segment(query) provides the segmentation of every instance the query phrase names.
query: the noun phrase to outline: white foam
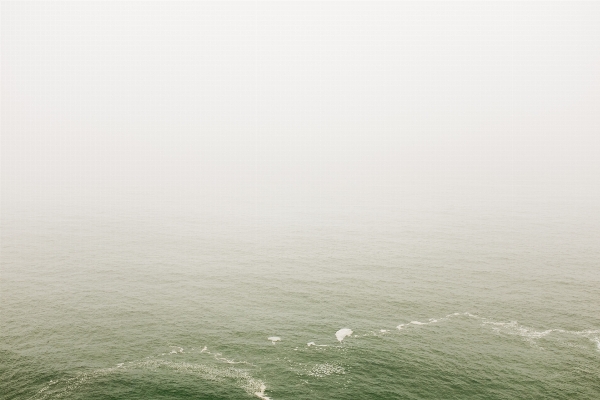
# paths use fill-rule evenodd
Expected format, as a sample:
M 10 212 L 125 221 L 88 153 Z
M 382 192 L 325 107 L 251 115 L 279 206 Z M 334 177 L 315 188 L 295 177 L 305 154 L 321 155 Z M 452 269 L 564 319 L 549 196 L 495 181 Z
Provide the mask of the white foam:
M 351 329 L 347 328 L 345 328 L 338 330 L 335 334 L 336 338 L 341 342 L 345 339 L 344 338 L 353 334 L 353 332 Z
M 308 348 L 309 347 L 311 346 L 322 347 L 326 347 L 329 345 L 318 345 L 314 342 L 311 342 L 307 343 Z
M 429 318 L 428 321 L 429 322 L 412 321 L 408 323 L 404 324 L 400 324 L 396 327 L 398 330 L 402 330 L 404 328 L 408 325 L 425 325 L 442 322 L 447 321 L 452 318 L 455 317 L 463 315 L 475 318 L 479 318 L 477 316 L 467 312 L 463 313 L 455 312 L 456 313 L 449 314 L 443 317 L 435 318 Z
M 572 335 L 586 338 L 596 344 L 599 352 L 600 350 L 600 339 L 596 336 L 600 331 L 599 330 L 572 331 L 561 329 L 549 329 L 542 331 L 538 331 L 532 328 L 521 325 L 517 321 L 501 322 L 492 321 L 482 318 L 482 325 L 491 327 L 493 331 L 499 334 L 503 334 L 519 336 L 533 345 L 537 347 L 537 340 L 549 336 L 554 333 Z
M 426 322 L 414 321 L 397 325 L 396 329 L 401 330 L 408 328 L 412 325 L 418 326 L 425 325 L 447 321 L 460 316 L 464 316 L 475 319 L 480 320 L 483 326 L 489 327 L 498 334 L 512 335 L 521 337 L 538 348 L 537 339 L 548 338 L 559 342 L 570 347 L 580 347 L 572 343 L 566 343 L 560 338 L 553 338 L 553 334 L 572 335 L 586 338 L 594 344 L 598 351 L 600 351 L 600 330 L 593 330 L 571 331 L 557 328 L 553 329 L 538 330 L 520 324 L 516 321 L 504 322 L 495 321 L 467 312 L 460 313 L 456 312 L 440 318 L 431 318 Z
M 245 361 L 236 361 L 232 359 L 227 359 L 229 358 L 222 357 L 222 353 L 214 353 L 213 356 L 215 359 L 229 364 L 245 364 L 254 365 L 250 363 Z M 213 353 L 207 352 L 207 354 L 211 354 Z
M 334 364 L 325 363 L 323 364 L 316 364 L 311 370 L 308 375 L 315 377 L 320 378 L 334 374 L 345 374 L 344 368 L 338 365 Z
M 521 325 L 516 321 L 504 322 L 499 322 L 487 321 L 483 320 L 483 325 L 487 325 L 491 327 L 493 331 L 499 334 L 501 333 L 511 335 L 515 335 L 523 337 L 527 341 L 533 344 L 536 344 L 535 340 L 542 338 L 546 336 L 555 331 L 559 332 L 563 330 L 558 330 L 550 329 L 543 331 L 537 331 L 531 328 L 526 327 Z
M 268 337 L 267 339 L 271 341 L 274 346 L 276 344 L 274 343 L 281 341 L 281 338 L 279 337 L 274 336 L 272 337 Z
M 271 400 L 269 397 L 264 394 L 265 389 L 266 391 L 266 386 L 263 384 L 261 384 L 260 389 L 260 391 L 254 393 L 254 395 L 263 400 Z
M 67 397 L 72 393 L 100 378 L 114 374 L 137 370 L 148 370 L 167 369 L 215 382 L 219 382 L 226 379 L 233 382 L 247 393 L 263 400 L 272 400 L 265 394 L 266 386 L 264 382 L 251 376 L 248 371 L 231 367 L 220 367 L 182 362 L 175 362 L 159 359 L 149 359 L 142 361 L 129 362 L 118 364 L 114 367 L 100 369 L 80 374 L 71 378 L 52 380 L 34 395 L 30 400 L 49 400 L 58 398 Z

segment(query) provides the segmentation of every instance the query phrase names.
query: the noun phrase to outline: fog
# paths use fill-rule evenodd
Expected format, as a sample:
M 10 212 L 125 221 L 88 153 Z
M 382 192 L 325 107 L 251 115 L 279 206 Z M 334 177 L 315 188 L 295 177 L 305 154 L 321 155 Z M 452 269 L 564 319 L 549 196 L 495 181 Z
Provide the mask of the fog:
M 517 198 L 554 199 L 598 199 L 600 176 L 600 7 L 599 3 L 470 3 L 384 4 L 358 3 L 161 3 L 48 3 L 2 3 L 1 53 L 2 135 L 2 201 L 4 214 L 17 204 L 117 204 L 225 204 L 273 209 L 293 205 L 323 207 L 392 207 L 400 202 L 447 204 L 469 200 L 510 202 Z

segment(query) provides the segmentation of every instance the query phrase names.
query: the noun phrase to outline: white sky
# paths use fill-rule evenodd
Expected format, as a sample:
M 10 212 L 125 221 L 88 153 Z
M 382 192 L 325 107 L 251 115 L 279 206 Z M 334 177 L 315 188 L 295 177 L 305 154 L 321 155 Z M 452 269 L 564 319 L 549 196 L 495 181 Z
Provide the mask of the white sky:
M 384 203 L 439 190 L 456 196 L 567 192 L 585 196 L 600 192 L 600 3 L 382 3 L 186 3 L 1 3 L 2 201 L 26 199 L 62 199 L 69 193 L 94 197 L 163 196 L 167 193 L 217 200 L 247 198 L 257 202 L 317 201 L 348 202 L 359 198 Z

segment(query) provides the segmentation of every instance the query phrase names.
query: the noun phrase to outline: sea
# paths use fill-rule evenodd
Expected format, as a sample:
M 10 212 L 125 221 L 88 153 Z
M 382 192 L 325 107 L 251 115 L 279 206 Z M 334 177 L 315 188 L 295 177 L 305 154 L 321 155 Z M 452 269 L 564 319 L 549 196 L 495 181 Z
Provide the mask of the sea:
M 0 398 L 5 400 L 166 399 L 600 399 L 600 206 L 594 200 L 534 197 L 497 201 L 456 201 L 437 199 L 411 204 L 280 204 L 272 207 L 243 202 L 213 205 L 149 202 L 150 207 L 131 202 L 86 204 L 78 201 L 50 206 L 24 202 L 18 205 L 2 204 L 1 261 Z

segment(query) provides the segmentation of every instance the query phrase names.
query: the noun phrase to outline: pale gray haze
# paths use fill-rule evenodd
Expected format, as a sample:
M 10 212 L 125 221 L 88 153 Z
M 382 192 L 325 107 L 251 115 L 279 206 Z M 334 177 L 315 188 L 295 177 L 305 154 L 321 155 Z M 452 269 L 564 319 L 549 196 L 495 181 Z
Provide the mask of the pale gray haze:
M 162 206 L 173 201 L 182 206 L 231 204 L 236 210 L 246 204 L 252 208 L 393 206 L 400 203 L 510 202 L 517 197 L 589 199 L 597 195 L 600 178 L 600 5 L 596 3 L 380 3 L 153 3 L 2 3 L 2 195 L 4 214 L 25 200 L 30 204 L 129 204 Z
M 523 399 L 598 400 L 600 389 L 600 2 L 332 3 L 243 2 L 233 3 L 18 2 L 1 4 L 1 199 L 0 398 L 8 400 L 100 399 L 157 400 L 259 399 L 264 400 Z

